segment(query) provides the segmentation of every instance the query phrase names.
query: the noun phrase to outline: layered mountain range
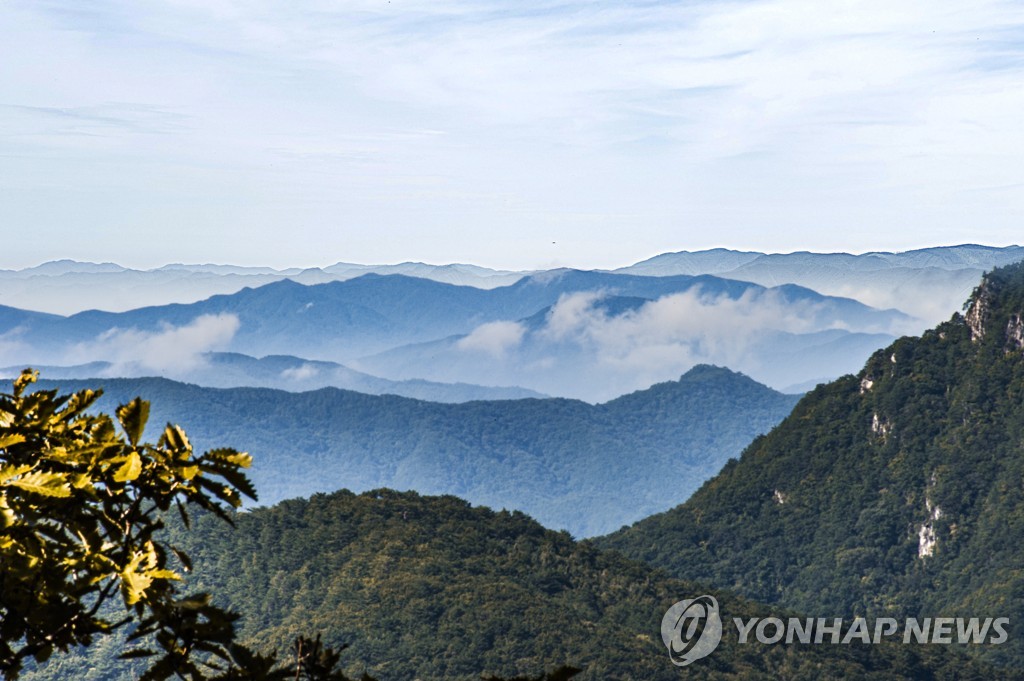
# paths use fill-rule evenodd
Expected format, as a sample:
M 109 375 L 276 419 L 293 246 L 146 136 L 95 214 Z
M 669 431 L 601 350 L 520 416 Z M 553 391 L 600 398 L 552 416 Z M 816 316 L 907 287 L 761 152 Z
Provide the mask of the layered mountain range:
M 153 365 L 143 360 L 109 361 L 94 361 L 78 365 L 64 366 L 33 365 L 35 369 L 48 378 L 86 379 L 93 378 L 144 377 L 159 373 L 166 377 L 206 387 L 227 388 L 243 386 L 272 388 L 297 392 L 333 387 L 374 395 L 395 395 L 433 402 L 456 403 L 480 400 L 499 400 L 546 397 L 542 393 L 518 387 L 496 387 L 459 383 L 432 382 L 420 379 L 393 381 L 354 370 L 334 362 L 310 360 L 286 355 L 274 355 L 258 358 L 238 353 L 206 352 L 194 355 L 191 361 L 175 366 L 166 366 L 155 372 Z M 0 369 L 0 376 L 15 377 L 23 367 L 16 365 Z
M 919 336 L 899 338 L 871 355 L 857 372 L 818 386 L 801 398 L 782 395 L 726 369 L 699 365 L 679 379 L 596 405 L 565 399 L 532 399 L 442 404 L 329 389 L 300 393 L 255 388 L 213 389 L 156 378 L 42 382 L 40 387 L 104 387 L 105 411 L 140 394 L 153 402 L 152 422 L 180 421 L 200 449 L 224 444 L 252 451 L 262 503 L 276 504 L 239 513 L 236 530 L 200 514 L 192 532 L 173 524 L 168 537 L 191 553 L 196 567 L 188 588 L 214 591 L 222 604 L 241 611 L 244 637 L 260 647 L 282 648 L 297 634 L 317 630 L 332 646 L 346 646 L 346 668 L 382 678 L 467 679 L 486 674 L 536 674 L 564 663 L 581 666 L 584 679 L 679 679 L 658 636 L 661 617 L 673 602 L 709 592 L 719 598 L 725 617 L 1009 618 L 1009 640 L 999 645 L 858 645 L 740 644 L 729 625 L 716 652 L 685 669 L 689 677 L 709 679 L 1017 679 L 1023 666 L 1024 426 L 1024 264 L 993 270 L 977 286 L 964 310 Z M 564 285 L 578 273 L 558 273 L 558 297 L 527 315 L 517 308 L 447 341 L 454 345 L 497 343 L 513 323 L 521 343 L 589 316 L 622 321 L 687 289 L 647 298 L 671 277 L 627 279 L 633 289 L 603 294 Z M 860 314 L 863 324 L 901 322 L 897 315 L 788 288 L 770 289 L 726 280 L 716 297 L 721 304 L 774 295 L 788 304 L 809 300 L 822 321 Z M 115 662 L 123 640 L 115 638 L 30 673 L 30 681 L 71 678 L 110 681 L 132 678 L 132 666 Z M 638 521 L 607 536 L 581 542 L 544 528 L 517 511 L 492 512 L 452 497 L 375 489 L 384 485 L 466 497 L 475 503 L 528 511 L 549 525 L 586 537 Z M 7 310 L 24 331 L 58 330 L 70 319 Z M 308 286 L 276 284 L 244 294 L 284 293 L 283 315 L 293 315 Z M 157 338 L 170 328 L 157 315 L 137 321 L 135 341 Z M 405 278 L 371 276 L 346 283 L 353 286 L 406 284 Z M 368 491 L 315 494 L 307 500 L 278 500 L 343 487 Z M 552 281 L 517 282 L 541 290 Z
M 968 244 L 959 246 L 926 248 L 900 252 L 870 252 L 862 254 L 797 252 L 786 254 L 772 254 L 714 249 L 706 251 L 667 253 L 615 271 L 652 276 L 665 276 L 683 274 L 709 274 L 771 286 L 787 283 L 805 286 L 824 294 L 854 298 L 874 307 L 899 309 L 930 324 L 945 320 L 966 299 L 983 273 L 993 268 L 1021 261 L 1024 257 L 1024 248 L 1015 245 L 1001 248 Z
M 561 269 L 524 278 L 514 284 L 486 290 L 397 275 L 366 275 L 346 281 L 306 286 L 287 280 L 191 303 L 142 308 L 120 313 L 90 311 L 64 316 L 0 307 L 0 366 L 37 365 L 72 367 L 59 375 L 81 375 L 80 365 L 98 361 L 109 362 L 101 371 L 116 375 L 158 375 L 224 386 L 238 366 L 206 362 L 208 351 L 229 351 L 251 356 L 290 355 L 314 361 L 297 373 L 284 368 L 276 387 L 287 387 L 288 379 L 321 371 L 315 362 L 334 362 L 393 381 L 420 380 L 490 386 L 516 386 L 542 393 L 601 401 L 669 379 L 702 362 L 731 366 L 777 388 L 806 384 L 856 368 L 851 365 L 917 322 L 898 310 L 879 310 L 850 299 L 830 297 L 791 284 L 772 288 L 710 276 L 648 277 Z M 240 385 L 267 385 L 266 378 Z
M 264 503 L 343 488 L 362 491 L 386 486 L 432 494 L 456 494 L 475 503 L 525 511 L 553 529 L 566 529 L 578 537 L 602 534 L 683 501 L 756 435 L 766 432 L 789 413 L 798 397 L 781 394 L 729 370 L 700 365 L 679 379 L 597 405 L 566 399 L 529 399 L 443 404 L 330 389 L 301 393 L 262 389 L 211 389 L 159 379 L 106 379 L 43 381 L 39 384 L 67 390 L 99 386 L 106 392 L 101 407 L 108 411 L 140 394 L 153 402 L 153 423 L 182 423 L 198 448 L 229 445 L 250 452 L 256 459 L 251 474 Z M 672 484 L 665 484 L 666 472 L 672 472 Z
M 802 285 L 828 295 L 850 297 L 879 308 L 894 307 L 931 322 L 940 320 L 958 308 L 984 271 L 1024 259 L 1024 250 L 1019 245 L 999 248 L 968 244 L 903 251 L 858 254 L 804 252 L 781 254 L 723 249 L 662 254 L 615 271 L 646 276 L 696 275 L 707 274 L 772 286 L 788 283 Z M 64 314 L 93 309 L 123 311 L 140 307 L 193 302 L 213 295 L 234 293 L 245 287 L 257 287 L 287 278 L 307 285 L 350 279 L 366 274 L 398 274 L 454 284 L 488 288 L 508 285 L 536 271 L 502 271 L 466 264 L 434 265 L 412 262 L 389 265 L 364 265 L 340 262 L 327 267 L 281 269 L 213 264 L 172 264 L 148 270 L 131 269 L 112 263 L 94 263 L 59 260 L 19 270 L 0 270 L 0 305 Z

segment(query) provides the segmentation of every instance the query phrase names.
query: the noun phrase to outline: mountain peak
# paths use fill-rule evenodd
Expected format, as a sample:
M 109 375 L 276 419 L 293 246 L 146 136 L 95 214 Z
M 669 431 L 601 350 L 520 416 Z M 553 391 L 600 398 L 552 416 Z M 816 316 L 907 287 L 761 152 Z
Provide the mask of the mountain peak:
M 972 342 L 980 342 L 988 336 L 996 338 L 993 342 L 1003 344 L 1007 352 L 1024 348 L 1024 283 L 1024 262 L 995 269 L 985 275 L 966 304 L 964 318 L 970 330 Z
M 695 365 L 680 377 L 680 382 L 698 382 L 710 380 L 719 380 L 725 377 L 739 377 L 748 378 L 744 374 L 732 370 L 726 367 L 722 367 L 715 365 L 702 363 Z

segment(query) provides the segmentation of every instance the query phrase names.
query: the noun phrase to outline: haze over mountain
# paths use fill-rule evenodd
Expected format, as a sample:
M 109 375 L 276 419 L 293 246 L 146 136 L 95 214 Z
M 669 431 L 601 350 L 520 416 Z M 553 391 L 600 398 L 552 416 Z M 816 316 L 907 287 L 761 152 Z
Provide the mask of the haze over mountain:
M 767 253 L 721 249 L 663 254 L 614 271 L 649 276 L 709 274 L 771 286 L 792 282 L 826 294 L 853 298 L 874 307 L 899 309 L 928 323 L 937 322 L 958 309 L 984 271 L 1024 258 L 1024 249 L 1016 245 L 1000 248 L 965 244 L 957 246 L 925 248 L 898 253 L 876 252 L 854 255 L 843 253 Z M 90 309 L 118 312 L 148 306 L 194 302 L 219 294 L 229 294 L 287 278 L 307 285 L 345 280 L 369 273 L 400 274 L 460 285 L 490 288 L 507 285 L 536 272 L 495 270 L 468 264 L 433 265 L 411 262 L 388 265 L 364 265 L 341 262 L 321 268 L 293 268 L 281 269 L 215 264 L 171 264 L 148 270 L 131 269 L 112 263 L 93 263 L 59 260 L 19 270 L 0 270 L 0 305 L 67 315 Z
M 384 486 L 433 494 L 457 494 L 475 503 L 526 511 L 545 524 L 581 536 L 599 535 L 681 502 L 749 442 L 785 417 L 798 397 L 778 393 L 724 368 L 697 367 L 679 379 L 599 405 L 564 399 L 534 399 L 441 404 L 390 396 L 375 396 L 333 389 L 296 393 L 265 389 L 211 389 L 159 379 L 108 379 L 41 381 L 40 386 L 59 386 L 64 390 L 102 386 L 106 393 L 100 406 L 107 412 L 139 395 L 153 401 L 151 423 L 182 423 L 198 449 L 228 445 L 254 454 L 253 478 L 263 503 L 342 488 L 361 491 Z M 667 470 L 674 472 L 672 485 L 664 485 Z
M 600 543 L 681 575 L 818 616 L 949 616 L 1010 618 L 1010 638 L 1004 645 L 977 649 L 995 662 L 1024 667 L 1024 542 L 1024 278 L 1024 263 L 988 273 L 965 311 L 918 338 L 903 338 L 874 354 L 859 373 L 819 387 L 802 399 L 790 416 L 765 437 L 759 438 L 684 504 L 603 539 Z
M 804 392 L 824 378 L 855 371 L 868 355 L 894 338 L 891 333 L 855 332 L 833 327 L 834 319 L 814 321 L 814 304 L 781 299 L 777 290 L 747 292 L 735 299 L 708 299 L 694 292 L 655 299 L 608 297 L 589 292 L 564 296 L 557 304 L 519 322 L 494 322 L 481 325 L 469 334 L 404 346 L 355 361 L 354 366 L 398 380 L 410 377 L 499 385 L 512 383 L 546 393 L 597 402 L 643 388 L 671 374 L 677 374 L 700 362 L 726 365 L 784 392 Z
M 59 260 L 20 270 L 0 270 L 0 305 L 67 315 L 91 309 L 119 312 L 142 307 L 195 302 L 214 295 L 235 293 L 246 287 L 254 288 L 285 279 L 308 285 L 347 280 L 370 273 L 383 274 L 399 274 L 459 285 L 489 288 L 511 284 L 529 273 L 500 271 L 468 264 L 433 265 L 411 262 L 389 265 L 367 265 L 339 263 L 322 268 L 295 268 L 281 269 L 212 264 L 171 264 L 148 270 L 131 269 L 112 263 L 95 263 Z
M 797 252 L 788 254 L 769 254 L 721 249 L 693 252 L 666 253 L 614 271 L 651 276 L 713 274 L 727 278 L 774 286 L 787 283 L 802 285 L 827 295 L 850 297 L 875 307 L 899 309 L 930 324 L 943 320 L 960 307 L 985 272 L 993 268 L 1024 260 L 1024 247 L 1010 246 L 1000 248 L 967 244 L 958 246 L 925 248 L 903 252 L 871 252 L 862 254 Z
M 178 375 L 203 368 L 204 352 L 229 351 L 255 356 L 284 355 L 337 362 L 394 380 L 414 379 L 493 385 L 519 385 L 520 381 L 485 374 L 466 379 L 466 366 L 499 367 L 502 353 L 515 360 L 519 341 L 543 341 L 533 358 L 540 370 L 564 380 L 544 383 L 548 390 L 526 383 L 523 388 L 598 401 L 677 376 L 698 362 L 729 364 L 744 358 L 751 373 L 760 379 L 762 361 L 776 372 L 765 377 L 777 387 L 843 373 L 850 358 L 862 357 L 916 321 L 895 310 L 877 310 L 852 300 L 825 296 L 797 286 L 766 287 L 709 276 L 648 277 L 561 269 L 524 278 L 512 285 L 485 290 L 396 275 L 365 275 L 353 280 L 306 286 L 286 280 L 190 304 L 137 309 L 122 313 L 91 311 L 64 317 L 0 307 L 0 365 L 79 365 L 100 360 L 157 375 Z M 403 346 L 445 339 L 465 356 L 438 363 L 420 353 L 412 369 L 397 359 L 374 357 L 361 365 L 353 360 Z M 800 356 L 763 358 L 772 352 L 771 340 L 782 353 L 802 348 Z M 523 367 L 522 376 L 530 378 L 530 367 Z
M 313 361 L 291 356 L 279 355 L 256 358 L 243 354 L 210 352 L 198 356 L 196 364 L 164 368 L 163 377 L 207 387 L 223 388 L 240 387 L 261 387 L 292 391 L 308 391 L 326 387 L 335 387 L 374 395 L 389 394 L 436 402 L 453 403 L 482 400 L 520 399 L 546 397 L 541 393 L 517 387 L 494 387 L 457 383 L 439 383 L 421 380 L 392 381 L 354 370 L 333 362 Z M 120 362 L 97 361 L 66 367 L 38 365 L 34 368 L 50 379 L 75 379 L 154 376 L 152 368 L 141 362 Z M 0 377 L 16 377 L 24 366 L 0 367 Z

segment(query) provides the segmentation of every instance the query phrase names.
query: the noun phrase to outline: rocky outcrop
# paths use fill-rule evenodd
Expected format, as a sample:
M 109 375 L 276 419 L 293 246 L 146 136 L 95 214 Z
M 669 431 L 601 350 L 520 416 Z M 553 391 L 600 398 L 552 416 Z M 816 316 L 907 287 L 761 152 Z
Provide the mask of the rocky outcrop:
M 1006 328 L 1006 351 L 1009 352 L 1019 351 L 1024 349 L 1024 320 L 1020 313 L 1011 315 Z
M 965 315 L 965 320 L 970 330 L 972 342 L 978 342 L 984 338 L 991 304 L 991 291 L 984 280 L 970 300 L 968 309 Z

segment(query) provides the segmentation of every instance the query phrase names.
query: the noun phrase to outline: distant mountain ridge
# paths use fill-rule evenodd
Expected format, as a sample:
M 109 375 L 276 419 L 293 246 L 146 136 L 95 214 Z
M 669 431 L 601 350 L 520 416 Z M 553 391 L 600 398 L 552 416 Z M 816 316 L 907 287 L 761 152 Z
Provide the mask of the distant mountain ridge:
M 196 365 L 182 367 L 172 372 L 164 370 L 165 378 L 212 388 L 259 387 L 299 392 L 333 387 L 375 395 L 388 394 L 435 402 L 455 403 L 479 400 L 542 398 L 548 396 L 525 388 L 484 386 L 461 383 L 440 383 L 421 380 L 392 381 L 354 370 L 337 363 L 311 360 L 285 355 L 275 355 L 257 358 L 237 353 L 210 352 L 201 355 Z M 153 370 L 139 363 L 114 363 L 103 360 L 73 366 L 34 366 L 45 376 L 52 379 L 133 378 L 153 376 Z M 16 377 L 24 366 L 0 367 L 0 377 Z
M 894 307 L 931 323 L 947 318 L 969 294 L 985 271 L 1024 260 L 1024 246 L 994 247 L 966 244 L 957 246 L 925 248 L 903 252 L 871 252 L 862 254 L 797 252 L 786 254 L 772 254 L 714 249 L 707 251 L 668 253 L 613 271 L 654 276 L 709 273 L 728 278 L 774 286 L 786 283 L 800 284 L 824 294 L 851 297 L 876 307 Z
M 1014 263 L 1024 259 L 1024 247 L 1018 246 L 995 247 L 972 244 L 954 246 L 932 247 L 899 252 L 875 251 L 859 254 L 800 251 L 789 253 L 766 253 L 751 251 L 738 251 L 721 248 L 698 251 L 684 251 L 661 254 L 627 267 L 617 269 L 612 271 L 663 276 L 667 274 L 700 274 L 707 273 L 722 274 L 735 271 L 751 263 L 764 261 L 791 262 L 856 270 L 877 270 L 889 267 L 909 267 L 916 268 L 933 267 L 950 270 L 969 268 L 989 269 Z
M 875 307 L 895 307 L 913 315 L 937 320 L 953 312 L 983 272 L 1024 258 L 1022 246 L 994 247 L 966 244 L 955 246 L 925 248 L 901 252 L 873 252 L 860 255 L 817 253 L 774 254 L 718 248 L 703 251 L 667 253 L 613 271 L 651 276 L 713 274 L 772 286 L 787 282 L 803 285 L 825 294 L 852 297 Z M 116 312 L 142 307 L 194 302 L 219 294 L 232 294 L 246 287 L 257 287 L 286 277 L 307 285 L 342 280 L 370 273 L 407 275 L 455 284 L 488 288 L 507 285 L 537 272 L 497 270 L 470 264 L 430 264 L 411 262 L 387 265 L 366 265 L 341 262 L 319 268 L 276 268 L 219 264 L 192 264 L 174 263 L 147 270 L 132 269 L 113 263 L 94 263 L 60 260 L 18 270 L 0 270 L 0 305 L 67 315 L 93 308 Z M 916 293 L 940 294 L 942 301 L 930 307 L 904 309 L 899 303 L 903 293 Z M 863 272 L 873 272 L 878 281 L 865 277 Z M 879 275 L 886 269 L 897 270 L 887 275 Z M 796 265 L 814 272 L 800 272 Z
M 392 396 L 376 396 L 334 389 L 295 393 L 266 389 L 211 389 L 159 379 L 40 380 L 40 386 L 60 386 L 62 390 L 101 386 L 106 392 L 100 407 L 108 411 L 140 394 L 153 402 L 152 424 L 172 422 L 187 425 L 190 438 L 200 448 L 226 442 L 254 454 L 252 474 L 263 503 L 345 487 L 359 491 L 385 486 L 434 494 L 457 494 L 477 503 L 526 511 L 551 527 L 567 529 L 579 537 L 603 534 L 682 501 L 755 436 L 768 430 L 788 413 L 798 397 L 780 394 L 742 375 L 720 368 L 701 366 L 679 379 L 599 405 L 564 399 L 533 399 L 439 404 Z M 676 477 L 671 486 L 663 485 L 667 470 Z
M 127 366 L 139 363 L 149 374 L 173 376 L 200 363 L 202 352 L 225 351 L 255 356 L 286 355 L 339 363 L 392 380 L 424 379 L 437 382 L 485 385 L 518 385 L 538 392 L 600 401 L 678 375 L 698 362 L 728 364 L 729 357 L 716 352 L 721 339 L 733 355 L 744 355 L 739 345 L 759 340 L 758 326 L 803 336 L 824 331 L 849 337 L 853 341 L 838 354 L 815 355 L 812 343 L 791 376 L 781 375 L 778 386 L 842 372 L 831 365 L 834 358 L 862 357 L 892 337 L 871 338 L 915 323 L 898 310 L 877 310 L 850 299 L 824 296 L 793 284 L 772 288 L 710 276 L 652 277 L 561 269 L 527 277 L 511 285 L 488 289 L 452 285 L 408 276 L 367 274 L 351 280 L 306 286 L 287 279 L 186 305 L 170 305 L 113 313 L 92 310 L 65 317 L 0 307 L 0 365 L 77 365 L 99 360 Z M 610 335 L 602 330 L 597 337 L 581 326 L 606 325 L 607 319 L 589 308 L 573 313 L 574 299 L 640 298 L 650 302 L 637 316 L 622 315 L 640 349 L 624 348 L 633 357 L 613 357 L 605 364 L 569 347 L 535 358 L 543 364 L 564 362 L 587 369 L 578 375 L 599 381 L 586 391 L 569 384 L 521 385 L 514 375 L 458 374 L 456 370 L 481 360 L 480 352 L 498 352 L 516 338 L 519 322 L 549 308 L 553 312 L 544 322 L 558 335 L 557 323 L 566 331 L 604 342 Z M 418 354 L 416 371 L 403 373 L 378 361 L 364 366 L 354 361 L 406 346 L 471 335 L 473 339 L 456 345 L 466 361 L 436 361 Z M 661 355 L 650 360 L 634 356 L 660 333 Z M 726 338 L 701 340 L 703 318 Z M 740 323 L 743 334 L 731 334 L 725 326 Z M 627 364 L 641 360 L 644 372 L 636 373 Z M 618 373 L 633 382 L 620 384 Z
M 231 295 L 247 287 L 252 288 L 283 280 L 309 285 L 348 280 L 367 274 L 398 274 L 458 285 L 491 288 L 510 284 L 531 273 L 502 271 L 466 264 L 434 265 L 412 262 L 389 265 L 366 265 L 339 263 L 322 268 L 278 268 L 216 264 L 190 264 L 174 263 L 147 270 L 130 269 L 113 263 L 92 263 L 69 260 L 58 260 L 19 270 L 0 270 L 0 305 L 67 315 L 93 309 L 117 313 L 143 307 L 191 303 L 217 295 Z

